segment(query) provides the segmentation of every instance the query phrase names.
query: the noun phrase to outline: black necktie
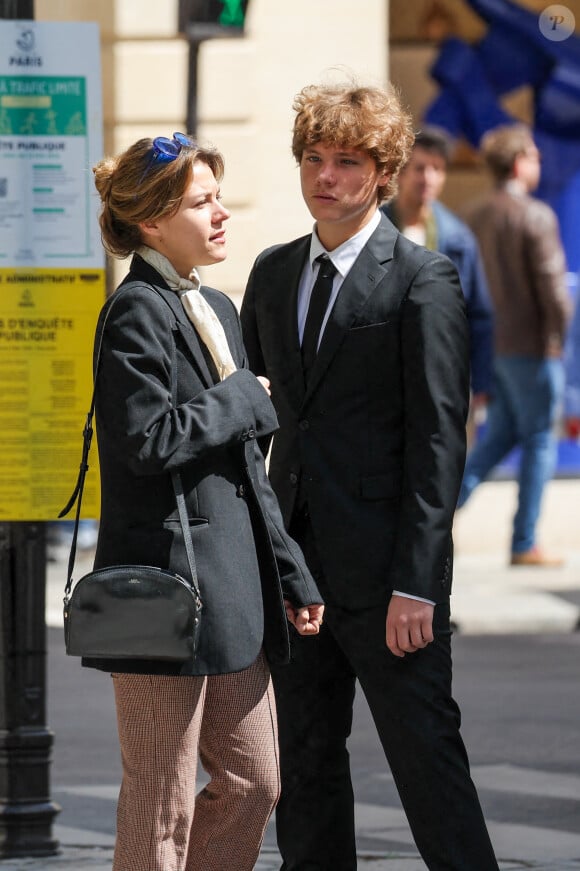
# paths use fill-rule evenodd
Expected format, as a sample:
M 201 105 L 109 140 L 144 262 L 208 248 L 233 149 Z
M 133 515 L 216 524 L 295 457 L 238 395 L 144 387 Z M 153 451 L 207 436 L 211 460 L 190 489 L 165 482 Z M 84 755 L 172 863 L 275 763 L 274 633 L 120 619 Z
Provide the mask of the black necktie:
M 318 274 L 312 290 L 304 330 L 302 344 L 302 360 L 304 373 L 307 381 L 316 356 L 322 323 L 327 310 L 336 269 L 327 255 L 323 254 L 315 259 L 320 264 Z

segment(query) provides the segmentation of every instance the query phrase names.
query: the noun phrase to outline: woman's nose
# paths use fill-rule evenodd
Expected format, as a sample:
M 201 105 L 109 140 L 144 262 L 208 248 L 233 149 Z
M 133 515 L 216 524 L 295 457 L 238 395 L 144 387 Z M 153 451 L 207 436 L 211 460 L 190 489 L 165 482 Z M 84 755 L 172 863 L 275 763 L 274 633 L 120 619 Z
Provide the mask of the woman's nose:
M 231 217 L 231 213 L 225 206 L 218 202 L 217 207 L 214 212 L 213 221 L 216 222 L 221 222 L 226 220 Z

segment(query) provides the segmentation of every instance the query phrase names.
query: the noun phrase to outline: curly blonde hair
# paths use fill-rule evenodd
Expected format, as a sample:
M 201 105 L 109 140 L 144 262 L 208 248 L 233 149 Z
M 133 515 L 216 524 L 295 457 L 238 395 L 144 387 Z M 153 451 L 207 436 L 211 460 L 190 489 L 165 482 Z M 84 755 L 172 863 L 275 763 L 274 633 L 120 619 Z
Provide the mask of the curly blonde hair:
M 142 138 L 117 156 L 104 158 L 93 167 L 95 184 L 102 204 L 99 220 L 103 245 L 110 254 L 119 258 L 127 257 L 142 244 L 140 223 L 175 214 L 179 208 L 184 193 L 191 180 L 194 162 L 200 161 L 208 165 L 219 182 L 223 178 L 224 162 L 222 154 L 212 147 L 201 147 L 191 140 L 191 146 L 183 146 L 175 159 L 167 162 L 156 161 L 152 138 Z
M 305 149 L 318 143 L 364 151 L 373 159 L 380 174 L 389 173 L 388 182 L 378 188 L 378 202 L 388 199 L 395 195 L 399 170 L 409 160 L 414 140 L 411 117 L 404 109 L 393 87 L 382 88 L 348 83 L 344 84 L 312 85 L 303 88 L 294 99 L 293 108 L 296 113 L 293 130 L 292 152 L 299 165 Z

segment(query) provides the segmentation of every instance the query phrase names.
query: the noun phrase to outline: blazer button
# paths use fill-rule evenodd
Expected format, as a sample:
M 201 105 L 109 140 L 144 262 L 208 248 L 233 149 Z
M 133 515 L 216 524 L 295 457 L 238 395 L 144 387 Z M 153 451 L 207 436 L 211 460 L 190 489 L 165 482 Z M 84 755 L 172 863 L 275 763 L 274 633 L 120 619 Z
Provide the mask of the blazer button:
M 309 421 L 305 419 L 304 419 L 299 422 L 298 426 L 299 426 L 300 430 L 305 431 L 309 430 L 309 425 L 310 427 Z
M 291 474 L 290 472 L 289 479 L 290 483 L 294 486 L 296 486 L 298 482 L 298 476 L 296 473 L 292 472 Z
M 247 438 L 250 439 L 250 440 L 255 438 L 256 436 L 256 432 L 254 428 L 250 428 L 247 433 Z

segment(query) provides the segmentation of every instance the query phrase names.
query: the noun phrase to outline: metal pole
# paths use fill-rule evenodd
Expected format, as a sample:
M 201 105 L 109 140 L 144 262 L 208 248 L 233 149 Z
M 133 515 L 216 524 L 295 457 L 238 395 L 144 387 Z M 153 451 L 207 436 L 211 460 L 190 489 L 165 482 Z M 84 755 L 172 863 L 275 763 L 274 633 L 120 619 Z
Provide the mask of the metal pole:
M 0 18 L 5 19 L 20 19 L 25 20 L 34 18 L 34 0 L 0 0 Z
M 43 523 L 1 523 L 0 529 L 0 858 L 54 855 L 58 850 L 58 842 L 52 838 L 52 822 L 60 808 L 49 797 L 49 771 L 53 734 L 46 726 L 46 654 L 45 599 L 46 559 L 45 527 Z
M 198 67 L 198 62 L 199 48 L 201 41 L 192 36 L 189 41 L 189 67 L 188 86 L 187 127 L 188 133 L 195 136 L 197 132 L 198 119 L 197 108 Z
M 49 797 L 49 771 L 53 735 L 46 725 L 46 635 L 45 612 L 46 560 L 46 536 L 44 523 L 18 522 L 2 522 L 0 526 L 0 859 L 29 856 L 49 856 L 58 852 L 58 843 L 52 836 L 53 819 L 60 809 Z M 0 0 L 0 19 L 34 19 L 34 0 Z

